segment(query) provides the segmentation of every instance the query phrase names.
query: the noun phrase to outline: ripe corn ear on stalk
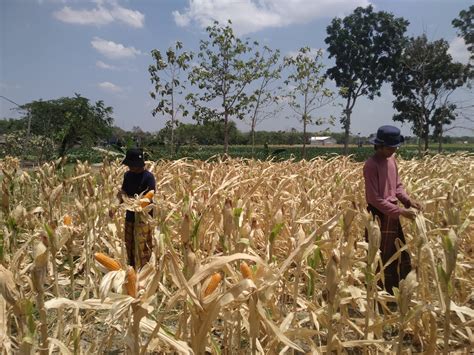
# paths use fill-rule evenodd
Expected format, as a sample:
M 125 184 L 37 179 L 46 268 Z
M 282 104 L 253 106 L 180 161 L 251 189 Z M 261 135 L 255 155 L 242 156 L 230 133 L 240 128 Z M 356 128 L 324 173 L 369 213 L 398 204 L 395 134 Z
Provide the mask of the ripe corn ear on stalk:
M 251 279 L 253 278 L 253 274 L 251 269 L 246 262 L 242 261 L 240 265 L 240 270 L 244 279 Z
M 72 218 L 71 216 L 66 214 L 63 219 L 64 226 L 65 225 L 69 226 L 72 225 Z
M 137 275 L 133 267 L 129 266 L 127 270 L 127 274 L 126 285 L 127 294 L 135 298 L 137 297 Z
M 211 277 L 210 281 L 207 286 L 205 290 L 204 295 L 205 297 L 210 295 L 215 291 L 222 279 L 222 277 L 220 273 L 216 272 Z
M 108 270 L 111 271 L 116 271 L 121 269 L 121 264 L 112 258 L 103 253 L 97 252 L 94 256 L 97 262 L 98 262 Z

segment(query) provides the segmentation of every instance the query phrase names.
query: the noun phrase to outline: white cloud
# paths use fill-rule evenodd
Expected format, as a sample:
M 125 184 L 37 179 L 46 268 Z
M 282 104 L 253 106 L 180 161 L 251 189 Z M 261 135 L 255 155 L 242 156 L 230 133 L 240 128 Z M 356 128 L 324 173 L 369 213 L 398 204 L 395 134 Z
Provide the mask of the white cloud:
M 253 0 L 189 0 L 189 5 L 182 12 L 176 11 L 173 12 L 174 19 L 177 25 L 182 26 L 187 26 L 194 22 L 203 27 L 209 26 L 215 19 L 221 23 L 226 23 L 229 18 L 232 21 L 234 30 L 239 34 L 244 34 L 254 32 L 271 27 L 281 27 L 293 24 L 306 23 L 317 18 L 322 18 L 338 16 L 342 13 L 348 13 L 358 6 L 366 6 L 370 4 L 370 0 Z
M 63 22 L 84 25 L 105 25 L 117 21 L 135 28 L 143 28 L 145 15 L 136 10 L 131 10 L 118 5 L 116 1 L 98 1 L 96 7 L 92 9 L 74 9 L 68 6 L 63 7 L 62 9 L 53 13 L 54 17 Z
M 103 90 L 107 92 L 115 93 L 119 93 L 123 91 L 123 90 L 121 87 L 114 84 L 106 81 L 107 82 L 102 82 L 98 84 L 98 87 Z
M 456 37 L 450 42 L 450 46 L 448 50 L 448 52 L 452 57 L 454 61 L 464 63 L 462 64 L 466 64 L 469 62 L 470 54 L 465 43 L 464 39 L 461 37 Z
M 102 69 L 113 70 L 119 70 L 119 68 L 113 65 L 108 64 L 101 61 L 97 61 L 96 64 L 97 67 Z
M 118 6 L 117 6 L 112 9 L 111 13 L 114 19 L 118 20 L 132 27 L 137 28 L 142 28 L 144 24 L 144 20 L 145 16 L 141 12 L 128 9 Z
M 108 10 L 102 7 L 100 7 L 90 10 L 74 10 L 66 5 L 64 8 L 60 10 L 53 13 L 54 17 L 63 22 L 84 25 L 103 25 L 111 23 L 114 19 Z
M 111 59 L 133 58 L 137 55 L 141 54 L 141 52 L 133 47 L 125 47 L 124 45 L 110 41 L 105 40 L 98 37 L 94 37 L 94 38 L 91 42 L 93 48 L 103 55 Z

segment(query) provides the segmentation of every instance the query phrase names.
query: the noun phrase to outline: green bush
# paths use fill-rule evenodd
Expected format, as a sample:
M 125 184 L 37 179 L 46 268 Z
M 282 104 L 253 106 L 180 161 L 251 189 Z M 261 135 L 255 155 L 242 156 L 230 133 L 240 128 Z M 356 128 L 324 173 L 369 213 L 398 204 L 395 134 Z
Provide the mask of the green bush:
M 4 145 L 0 146 L 0 156 L 4 157 L 8 155 L 17 157 L 24 160 L 38 162 L 42 162 L 54 159 L 56 148 L 52 139 L 48 137 L 39 135 L 31 135 L 27 137 L 26 131 L 16 131 L 5 135 L 6 140 Z

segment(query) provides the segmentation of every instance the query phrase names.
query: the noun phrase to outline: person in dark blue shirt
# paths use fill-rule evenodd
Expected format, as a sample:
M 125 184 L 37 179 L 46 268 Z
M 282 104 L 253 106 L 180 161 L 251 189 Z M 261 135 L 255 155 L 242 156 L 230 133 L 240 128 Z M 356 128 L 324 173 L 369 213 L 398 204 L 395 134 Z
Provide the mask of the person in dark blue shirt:
M 125 221 L 125 243 L 127 251 L 128 264 L 137 269 L 141 267 L 150 260 L 152 250 L 152 231 L 150 226 L 140 221 L 136 221 L 135 212 L 127 210 Z M 155 190 L 156 184 L 155 178 L 151 172 L 145 169 L 144 155 L 142 150 L 137 148 L 127 150 L 125 158 L 122 163 L 128 166 L 130 170 L 125 173 L 119 197 L 121 203 L 123 200 L 122 195 L 130 197 Z

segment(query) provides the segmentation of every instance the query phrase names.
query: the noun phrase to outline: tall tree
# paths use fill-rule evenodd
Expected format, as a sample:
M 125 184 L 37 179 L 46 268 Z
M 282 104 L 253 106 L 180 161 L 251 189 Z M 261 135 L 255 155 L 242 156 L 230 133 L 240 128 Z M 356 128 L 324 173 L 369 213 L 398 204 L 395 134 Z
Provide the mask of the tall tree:
M 341 94 L 346 101 L 341 120 L 345 133 L 344 146 L 344 152 L 346 155 L 350 131 L 351 115 L 357 99 L 362 96 L 366 96 L 372 100 L 376 96 L 380 96 L 380 90 L 383 83 L 389 80 L 391 76 L 396 70 L 405 40 L 404 35 L 409 22 L 402 18 L 395 18 L 393 14 L 382 11 L 374 13 L 372 5 L 365 8 L 357 7 L 352 14 L 343 18 L 334 18 L 327 28 L 328 37 L 324 40 L 328 45 L 329 58 L 335 57 L 335 66 L 328 69 L 327 73 L 331 79 L 335 80 L 337 86 L 342 89 Z
M 105 106 L 104 101 L 97 101 L 94 105 L 88 99 L 77 94 L 73 97 L 65 97 L 55 100 L 41 101 L 33 101 L 22 106 L 22 108 L 27 110 L 31 116 L 31 127 L 32 133 L 52 138 L 58 146 L 58 152 L 62 157 L 79 139 L 85 144 L 90 144 L 97 143 L 97 140 L 106 138 L 109 134 L 113 120 L 111 116 L 113 112 L 113 108 Z
M 193 57 L 193 54 L 182 50 L 182 43 L 177 41 L 173 49 L 171 46 L 166 52 L 166 58 L 164 58 L 161 52 L 155 49 L 151 51 L 152 56 L 155 61 L 155 64 L 149 66 L 149 70 L 151 81 L 154 86 L 154 91 L 150 92 L 150 96 L 154 99 L 158 100 L 158 104 L 152 111 L 153 116 L 160 114 L 169 117 L 169 124 L 171 128 L 170 133 L 170 144 L 172 155 L 174 152 L 174 136 L 175 128 L 178 122 L 177 119 L 180 115 L 187 116 L 188 112 L 183 103 L 178 101 L 180 96 L 185 88 L 185 82 L 181 80 L 181 74 L 188 69 L 189 64 Z
M 299 49 L 297 55 L 291 56 L 285 58 L 285 66 L 290 72 L 284 83 L 290 88 L 286 96 L 290 107 L 298 117 L 303 124 L 303 137 L 302 158 L 306 159 L 307 127 L 310 124 L 322 124 L 327 121 L 320 117 L 315 116 L 315 111 L 322 107 L 331 103 L 334 99 L 334 93 L 325 86 L 326 77 L 321 72 L 324 67 L 322 63 L 322 50 L 318 50 L 315 54 L 309 47 L 304 47 Z
M 198 86 L 199 92 L 189 94 L 187 98 L 193 106 L 195 110 L 193 118 L 199 121 L 224 121 L 224 151 L 227 155 L 229 140 L 229 122 L 231 118 L 243 119 L 249 103 L 249 96 L 246 91 L 250 85 L 258 76 L 258 70 L 257 66 L 258 58 L 248 40 L 242 40 L 236 37 L 229 21 L 226 26 L 222 26 L 216 21 L 213 25 L 206 28 L 209 37 L 208 41 L 200 40 L 200 50 L 197 56 L 199 62 L 191 71 L 189 77 L 192 84 Z M 255 47 L 259 43 L 254 42 Z
M 463 37 L 468 49 L 471 54 L 471 60 L 474 60 L 474 5 L 471 5 L 468 10 L 462 10 L 459 14 L 459 18 L 454 19 L 452 22 L 453 26 L 458 29 L 460 35 Z
M 443 126 L 452 122 L 456 117 L 455 113 L 456 105 L 450 101 L 451 94 L 458 88 L 466 83 L 470 68 L 460 63 L 454 63 L 452 57 L 448 54 L 449 44 L 444 40 L 429 42 L 425 34 L 418 37 L 410 39 L 404 51 L 399 69 L 393 77 L 392 90 L 395 97 L 393 107 L 399 112 L 392 118 L 397 121 L 412 123 L 412 132 L 420 138 L 420 151 L 422 150 L 421 143 L 424 142 L 424 151 L 428 149 L 429 142 L 430 128 L 435 127 L 436 134 L 441 142 Z
M 249 120 L 252 150 L 252 157 L 255 151 L 255 130 L 258 124 L 267 119 L 275 116 L 283 108 L 279 101 L 279 88 L 275 87 L 276 83 L 281 77 L 282 66 L 280 63 L 280 50 L 273 50 L 266 46 L 264 46 L 259 59 L 256 64 L 257 68 L 257 80 L 256 89 L 250 97 L 249 107 Z

